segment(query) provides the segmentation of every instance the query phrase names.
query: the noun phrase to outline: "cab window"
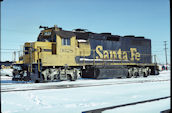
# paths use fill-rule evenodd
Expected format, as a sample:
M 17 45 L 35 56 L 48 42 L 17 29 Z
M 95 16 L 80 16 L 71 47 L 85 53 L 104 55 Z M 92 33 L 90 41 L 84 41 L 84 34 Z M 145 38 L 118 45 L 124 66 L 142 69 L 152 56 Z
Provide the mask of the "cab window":
M 44 36 L 50 36 L 51 34 L 51 32 L 44 32 Z
M 24 49 L 25 55 L 29 53 L 29 51 L 30 47 L 25 47 Z
M 70 46 L 71 45 L 70 38 L 62 38 L 62 45 L 66 46 Z

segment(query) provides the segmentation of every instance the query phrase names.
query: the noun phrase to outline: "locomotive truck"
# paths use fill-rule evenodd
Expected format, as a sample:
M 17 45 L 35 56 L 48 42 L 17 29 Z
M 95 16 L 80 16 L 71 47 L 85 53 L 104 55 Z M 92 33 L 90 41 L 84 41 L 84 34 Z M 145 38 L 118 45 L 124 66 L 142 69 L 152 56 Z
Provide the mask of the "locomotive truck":
M 152 63 L 151 44 L 151 40 L 140 36 L 137 37 L 132 35 L 125 36 L 113 35 L 110 33 L 94 33 L 84 29 L 75 29 L 71 31 L 63 30 L 62 28 L 55 26 L 50 28 L 41 26 L 39 27 L 43 29 L 35 42 L 25 42 L 24 47 L 23 55 L 20 59 L 19 63 L 15 63 L 13 67 L 14 67 L 13 76 L 13 80 L 21 80 L 38 82 L 55 81 L 68 80 L 75 81 L 78 77 L 87 78 L 103 79 L 108 78 L 121 78 L 125 77 L 128 78 L 141 76 L 146 77 L 153 73 L 155 75 L 160 74 L 156 64 Z

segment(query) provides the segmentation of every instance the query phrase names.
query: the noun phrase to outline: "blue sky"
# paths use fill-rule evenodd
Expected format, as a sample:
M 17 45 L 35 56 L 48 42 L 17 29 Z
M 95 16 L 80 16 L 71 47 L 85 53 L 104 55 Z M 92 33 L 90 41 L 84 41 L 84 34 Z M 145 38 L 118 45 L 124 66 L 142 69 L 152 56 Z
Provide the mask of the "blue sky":
M 25 42 L 36 41 L 38 35 L 40 31 L 39 26 L 42 25 L 51 27 L 56 24 L 66 30 L 70 30 L 78 28 L 82 28 L 87 29 L 90 31 L 99 33 L 104 32 L 110 32 L 115 35 L 127 35 L 144 36 L 152 40 L 152 54 L 157 54 L 157 61 L 161 63 L 165 63 L 164 45 L 163 41 L 167 41 L 168 53 L 168 62 L 170 62 L 170 15 L 169 0 L 4 0 L 1 4 L 1 49 L 15 49 L 19 50 Z M 2 50 L 1 60 L 12 60 L 12 50 Z

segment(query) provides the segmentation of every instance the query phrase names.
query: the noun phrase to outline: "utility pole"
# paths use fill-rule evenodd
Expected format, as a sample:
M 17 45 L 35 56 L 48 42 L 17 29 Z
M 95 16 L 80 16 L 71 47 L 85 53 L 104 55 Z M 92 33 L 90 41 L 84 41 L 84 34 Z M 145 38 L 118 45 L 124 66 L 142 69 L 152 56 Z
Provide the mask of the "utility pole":
M 0 43 L 1 41 L 1 2 L 4 0 L 0 0 Z M 0 46 L 0 51 L 1 49 L 1 44 Z M 1 55 L 0 57 L 0 62 L 1 60 Z
M 164 47 L 165 51 L 166 63 L 166 67 L 167 65 L 167 48 L 166 47 L 167 43 L 166 45 L 167 41 L 164 41 L 165 49 Z
M 157 64 L 156 57 L 156 55 L 152 55 L 154 56 L 154 63 Z
M 14 50 L 14 63 L 16 60 L 16 52 Z
M 20 51 L 18 51 L 18 60 L 20 56 Z

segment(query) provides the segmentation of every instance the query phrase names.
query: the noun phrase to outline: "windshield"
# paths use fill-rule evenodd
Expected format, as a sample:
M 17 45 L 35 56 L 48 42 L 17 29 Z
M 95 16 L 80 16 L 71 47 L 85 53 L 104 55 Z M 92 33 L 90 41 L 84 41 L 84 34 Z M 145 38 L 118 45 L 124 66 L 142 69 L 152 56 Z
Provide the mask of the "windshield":
M 55 42 L 56 40 L 56 35 L 52 36 L 52 33 L 50 32 L 41 32 L 38 37 L 37 41 L 46 42 Z

